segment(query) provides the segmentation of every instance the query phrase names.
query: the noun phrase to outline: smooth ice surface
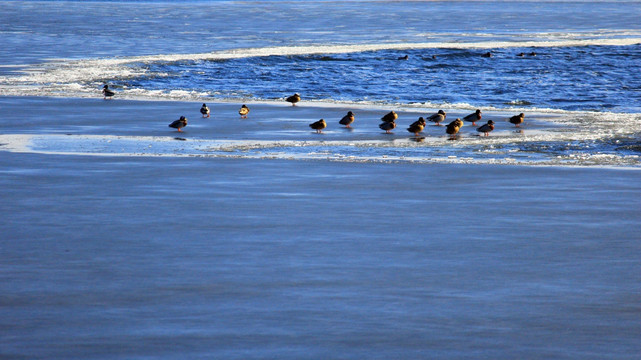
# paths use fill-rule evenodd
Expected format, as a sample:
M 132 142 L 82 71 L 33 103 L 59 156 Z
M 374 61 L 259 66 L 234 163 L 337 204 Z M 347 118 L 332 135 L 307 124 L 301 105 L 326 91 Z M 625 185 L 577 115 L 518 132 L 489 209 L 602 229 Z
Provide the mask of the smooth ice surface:
M 199 103 L 145 102 L 94 99 L 4 98 L 3 118 L 21 115 L 2 127 L 0 154 L 0 185 L 3 189 L 0 229 L 0 356 L 6 358 L 52 359 L 317 358 L 479 358 L 634 359 L 639 352 L 641 314 L 639 293 L 641 184 L 639 168 L 436 164 L 395 159 L 326 161 L 331 155 L 318 138 L 333 138 L 358 154 L 358 141 L 368 144 L 365 153 L 412 152 L 421 150 L 386 143 L 421 144 L 409 141 L 411 134 L 386 135 L 360 124 L 353 134 L 336 128 L 318 136 L 291 112 L 310 117 L 322 112 L 342 113 L 342 109 L 264 105 L 255 108 L 247 121 L 225 113 L 237 105 L 217 103 L 211 119 L 196 118 Z M 275 160 L 250 154 L 266 150 L 249 147 L 221 157 L 208 147 L 191 155 L 188 144 L 197 143 L 281 143 L 295 160 Z M 483 140 L 465 136 L 456 141 L 440 140 L 445 154 Z M 181 135 L 167 127 L 167 123 L 183 111 L 193 120 Z M 324 150 L 313 161 L 305 142 Z M 253 131 L 237 129 L 252 122 L 266 125 Z M 293 153 L 295 143 L 307 157 Z M 133 146 L 148 154 L 129 153 Z
M 1 239 L 0 323 L 5 334 L 0 341 L 3 357 L 86 359 L 133 358 L 371 358 L 490 358 L 633 359 L 638 354 L 641 329 L 639 288 L 639 171 L 574 168 L 349 163 L 237 159 L 97 157 L 2 153 L 0 183 L 3 188 Z

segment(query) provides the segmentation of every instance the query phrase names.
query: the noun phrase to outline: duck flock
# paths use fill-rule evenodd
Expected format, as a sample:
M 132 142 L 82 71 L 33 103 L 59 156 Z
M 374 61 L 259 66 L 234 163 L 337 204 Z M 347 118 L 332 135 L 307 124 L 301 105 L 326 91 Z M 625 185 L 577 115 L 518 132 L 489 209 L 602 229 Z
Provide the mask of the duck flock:
M 462 118 L 458 118 L 444 126 L 446 134 L 450 135 L 450 139 L 455 139 L 456 135 L 463 126 L 465 122 L 471 122 L 474 127 L 482 118 L 482 113 L 480 109 Z M 407 130 L 417 136 L 423 131 L 428 121 L 435 123 L 436 126 L 441 126 L 441 123 L 445 122 L 447 114 L 444 110 L 439 110 L 438 112 L 427 117 L 427 119 L 421 117 L 416 121 L 410 124 Z M 378 127 L 390 135 L 396 127 L 396 121 L 399 117 L 393 110 L 381 117 L 382 122 Z M 475 130 L 487 137 L 493 129 L 495 124 L 493 120 L 489 120 Z M 339 120 L 339 124 L 351 129 L 351 125 L 355 120 L 355 115 L 351 110 L 346 115 Z M 185 116 L 181 116 L 179 119 L 172 122 L 168 126 L 182 132 L 181 128 L 187 127 L 188 121 Z M 323 118 L 310 124 L 308 126 L 320 134 L 327 127 L 327 123 Z M 509 122 L 518 127 L 524 122 L 524 112 L 509 118 Z M 301 100 L 300 95 L 297 93 L 284 99 L 294 106 Z M 241 118 L 246 118 L 251 110 L 244 103 L 238 111 Z M 111 99 L 116 94 L 105 85 L 102 91 L 105 99 Z M 204 103 L 200 109 L 200 112 L 204 118 L 209 118 L 211 110 Z

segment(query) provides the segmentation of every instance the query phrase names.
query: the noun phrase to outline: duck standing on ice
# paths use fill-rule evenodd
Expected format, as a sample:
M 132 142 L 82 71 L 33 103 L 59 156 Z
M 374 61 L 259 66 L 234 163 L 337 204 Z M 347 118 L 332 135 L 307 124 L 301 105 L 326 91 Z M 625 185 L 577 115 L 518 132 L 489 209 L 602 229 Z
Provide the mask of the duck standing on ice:
M 383 130 L 388 134 L 391 134 L 391 130 L 392 130 L 396 127 L 396 123 L 393 121 L 389 121 L 391 122 L 384 122 L 379 125 L 379 128 Z
M 105 100 L 107 99 L 111 99 L 115 94 L 115 92 L 114 92 L 108 88 L 108 85 L 104 85 L 102 91 Z
M 512 116 L 509 120 L 509 122 L 513 124 L 517 127 L 520 127 L 520 124 L 523 123 L 524 119 L 524 113 L 520 113 L 519 115 Z
M 471 121 L 472 123 L 472 125 L 476 126 L 475 122 L 478 121 L 480 121 L 482 117 L 482 114 L 480 109 L 478 109 L 473 113 L 468 115 L 463 118 L 464 121 Z
M 426 124 L 425 120 L 423 117 L 419 117 L 419 119 L 415 122 L 410 125 L 407 130 L 412 133 L 413 133 L 418 137 L 420 132 L 422 132 Z
M 292 106 L 295 106 L 297 102 L 299 102 L 301 99 L 300 95 L 297 93 L 295 93 L 295 94 L 286 98 L 286 101 L 292 103 Z
M 355 118 L 355 117 L 352 111 L 348 111 L 348 112 L 339 122 L 339 124 L 343 125 L 347 128 L 351 128 L 350 124 L 351 125 L 354 122 Z
M 316 130 L 317 133 L 322 133 L 322 131 L 327 125 L 324 119 L 321 119 L 309 125 L 312 129 Z
M 209 118 L 210 116 L 210 110 L 205 103 L 204 103 L 200 109 L 200 113 L 202 114 L 203 118 Z
M 250 111 L 250 110 L 244 103 L 239 110 L 239 114 L 243 119 L 246 118 L 247 118 L 247 116 Z
M 175 128 L 179 131 L 177 132 L 182 132 L 181 128 L 186 127 L 187 125 L 187 119 L 185 116 L 181 116 L 180 119 L 174 121 L 170 124 L 168 126 L 172 128 Z
M 450 140 L 454 140 L 456 135 L 457 134 L 464 123 L 461 119 L 457 118 L 457 119 L 448 124 L 446 128 L 446 133 L 450 135 Z
M 489 131 L 490 133 L 493 129 L 494 131 L 494 122 L 491 120 L 490 119 L 487 123 L 478 128 L 477 129 L 478 132 L 480 132 L 484 133 L 484 136 L 489 136 Z
M 395 120 L 399 117 L 398 116 L 393 110 L 382 117 L 381 120 L 384 122 L 379 125 L 379 129 L 385 130 L 387 134 L 390 134 L 391 132 L 396 126 Z
M 444 121 L 446 117 L 446 113 L 442 110 L 439 110 L 437 113 L 430 116 L 429 116 L 427 120 L 431 121 L 429 122 L 434 122 L 436 126 L 441 126 L 440 123 Z

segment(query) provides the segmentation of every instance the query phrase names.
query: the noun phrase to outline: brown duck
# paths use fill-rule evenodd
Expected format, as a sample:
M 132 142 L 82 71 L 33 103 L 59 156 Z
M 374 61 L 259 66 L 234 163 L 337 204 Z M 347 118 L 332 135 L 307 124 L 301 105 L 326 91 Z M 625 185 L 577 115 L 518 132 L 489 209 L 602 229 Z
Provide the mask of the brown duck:
M 309 127 L 315 130 L 316 130 L 317 133 L 322 133 L 322 130 L 326 128 L 327 125 L 324 119 L 321 119 L 313 123 L 309 124 Z
M 286 101 L 292 103 L 292 106 L 295 106 L 297 102 L 299 102 L 301 99 L 300 95 L 297 93 L 293 95 L 286 98 Z
M 449 123 L 446 128 L 446 133 L 450 135 L 450 139 L 454 139 L 456 134 L 457 134 L 464 123 L 462 120 L 457 118 L 457 119 Z
M 516 127 L 519 127 L 522 122 L 523 124 L 524 118 L 524 113 L 520 113 L 519 115 L 512 116 L 509 120 L 510 123 L 515 124 Z
M 239 110 L 239 114 L 241 117 L 242 118 L 247 118 L 247 116 L 250 111 L 250 110 L 244 103 Z
M 348 111 L 348 112 L 339 122 L 339 124 L 343 125 L 348 128 L 351 128 L 351 124 L 354 122 L 355 118 L 355 117 L 352 111 Z
M 387 134 L 391 134 L 391 130 L 392 130 L 396 127 L 396 123 L 393 121 L 389 121 L 391 122 L 384 122 L 379 125 L 379 128 L 386 131 Z
M 384 122 L 394 122 L 398 117 L 398 116 L 393 110 L 382 117 L 381 120 Z
M 419 133 L 422 132 L 426 124 L 425 120 L 423 117 L 419 117 L 419 119 L 410 125 L 407 129 L 410 132 L 415 134 L 415 136 L 419 136 Z

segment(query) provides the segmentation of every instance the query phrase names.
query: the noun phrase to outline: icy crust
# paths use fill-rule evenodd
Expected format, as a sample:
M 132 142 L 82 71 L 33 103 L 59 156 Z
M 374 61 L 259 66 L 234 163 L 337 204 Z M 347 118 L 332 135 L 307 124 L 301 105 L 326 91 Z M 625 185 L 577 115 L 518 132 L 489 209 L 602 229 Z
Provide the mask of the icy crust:
M 188 139 L 177 136 L 117 136 L 95 135 L 28 135 L 22 134 L 0 135 L 0 150 L 13 152 L 57 155 L 171 157 L 198 157 L 254 159 L 320 160 L 351 162 L 388 162 L 478 164 L 568 166 L 608 166 L 641 170 L 641 153 L 633 153 L 594 150 L 596 145 L 583 141 L 567 141 L 562 132 L 554 136 L 544 133 L 530 132 L 527 139 L 515 140 L 513 136 L 505 131 L 489 138 L 471 136 L 453 141 L 445 137 L 401 138 L 390 140 L 329 141 L 319 140 L 277 140 L 271 141 L 239 140 Z

